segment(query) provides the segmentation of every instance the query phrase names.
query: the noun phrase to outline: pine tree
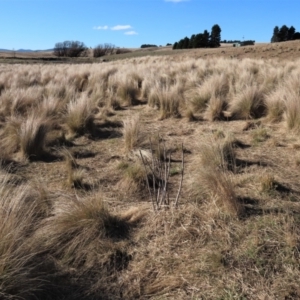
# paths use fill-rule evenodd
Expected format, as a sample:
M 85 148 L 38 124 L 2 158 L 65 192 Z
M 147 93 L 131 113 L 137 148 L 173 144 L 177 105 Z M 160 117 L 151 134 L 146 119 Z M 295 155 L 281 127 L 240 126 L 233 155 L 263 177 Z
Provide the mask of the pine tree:
M 178 49 L 184 49 L 184 39 L 181 39 L 178 43 Z
M 203 41 L 202 43 L 203 47 L 208 47 L 209 45 L 209 32 L 206 30 L 204 30 L 203 35 Z M 221 40 L 221 37 L 220 38 Z
M 183 49 L 188 49 L 189 48 L 190 40 L 187 36 L 186 38 L 185 36 L 183 44 Z
M 293 36 L 293 40 L 300 40 L 300 32 L 295 32 L 295 34 Z
M 288 39 L 288 32 L 289 28 L 285 25 L 283 25 L 280 29 L 278 34 L 279 40 L 280 42 L 285 41 L 289 40 Z
M 273 31 L 273 35 L 271 39 L 271 43 L 279 42 L 279 27 L 277 26 L 276 25 Z
M 293 40 L 294 35 L 296 31 L 296 30 L 292 25 L 288 30 L 288 34 L 286 35 L 288 35 L 287 39 L 289 40 Z
M 221 29 L 219 25 L 217 24 L 216 24 L 212 27 L 211 31 L 210 40 L 210 47 L 218 47 L 220 46 L 221 36 Z
M 189 44 L 189 48 L 195 48 L 195 34 L 193 34 L 190 39 Z
M 197 48 L 203 47 L 202 46 L 203 34 L 197 34 L 195 37 L 194 47 Z

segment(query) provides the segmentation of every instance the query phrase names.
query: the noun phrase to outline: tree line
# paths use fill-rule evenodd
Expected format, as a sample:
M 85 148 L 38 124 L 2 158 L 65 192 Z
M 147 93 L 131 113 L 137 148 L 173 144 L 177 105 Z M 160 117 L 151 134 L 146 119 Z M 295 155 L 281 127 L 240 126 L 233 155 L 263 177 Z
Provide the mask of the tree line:
M 54 55 L 58 57 L 87 57 L 89 52 L 89 48 L 82 42 L 76 41 L 63 41 L 65 42 L 60 42 L 55 44 L 53 51 Z M 120 54 L 128 52 L 130 52 L 130 50 L 123 48 L 119 48 L 112 44 L 108 43 L 103 43 L 105 44 L 100 44 L 93 48 L 92 51 L 93 57 L 97 58 L 103 56 L 113 54 Z
M 238 40 L 225 40 L 221 41 L 221 43 L 236 44 L 241 44 L 242 46 L 253 45 L 255 44 L 255 40 L 242 40 L 244 41 Z
M 292 40 L 296 40 L 300 39 L 300 32 L 296 32 L 296 30 L 294 26 L 289 27 L 285 25 L 284 25 L 280 28 L 277 26 L 276 25 L 273 31 L 273 35 L 271 39 L 271 43 L 278 42 L 282 42 Z
M 140 48 L 144 48 L 155 47 L 159 47 L 157 45 L 151 44 L 142 44 Z
M 186 37 L 173 44 L 173 49 L 179 49 L 200 48 L 213 48 L 218 47 L 220 46 L 221 36 L 221 29 L 219 25 L 215 24 L 212 28 L 210 33 L 206 30 L 205 29 L 203 33 L 193 34 L 190 38 Z

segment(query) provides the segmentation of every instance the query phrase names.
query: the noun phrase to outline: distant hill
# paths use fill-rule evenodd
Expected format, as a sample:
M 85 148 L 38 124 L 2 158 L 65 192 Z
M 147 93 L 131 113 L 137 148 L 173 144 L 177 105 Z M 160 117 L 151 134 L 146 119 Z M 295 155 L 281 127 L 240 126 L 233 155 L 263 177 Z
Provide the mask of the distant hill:
M 0 49 L 0 52 L 14 52 L 12 51 L 24 53 L 33 52 L 46 52 L 53 51 L 53 49 L 39 50 L 24 49 L 12 50 L 4 49 Z

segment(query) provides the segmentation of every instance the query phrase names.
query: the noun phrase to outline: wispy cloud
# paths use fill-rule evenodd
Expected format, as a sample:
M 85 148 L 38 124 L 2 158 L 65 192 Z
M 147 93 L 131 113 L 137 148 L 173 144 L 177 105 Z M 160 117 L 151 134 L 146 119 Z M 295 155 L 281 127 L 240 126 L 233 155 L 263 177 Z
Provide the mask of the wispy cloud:
M 106 25 L 104 26 L 94 26 L 93 29 L 98 30 L 107 30 L 110 28 Z
M 138 33 L 134 31 L 129 31 L 124 33 L 126 35 L 138 35 Z
M 106 25 L 104 26 L 94 26 L 93 29 L 98 30 L 105 30 L 120 31 L 125 30 L 132 29 L 134 28 L 130 25 L 118 25 L 111 27 L 110 27 Z M 126 35 L 137 35 L 138 33 L 132 30 L 131 31 L 127 31 L 123 33 Z
M 130 29 L 133 27 L 130 25 L 117 25 L 110 28 L 112 30 L 125 30 Z

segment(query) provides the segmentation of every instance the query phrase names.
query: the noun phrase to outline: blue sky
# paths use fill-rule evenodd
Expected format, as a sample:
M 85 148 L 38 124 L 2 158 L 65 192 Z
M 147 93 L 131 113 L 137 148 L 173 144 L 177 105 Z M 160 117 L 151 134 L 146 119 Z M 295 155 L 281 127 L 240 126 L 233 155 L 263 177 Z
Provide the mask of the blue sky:
M 222 28 L 221 39 L 252 39 L 258 42 L 270 42 L 274 26 L 293 25 L 300 33 L 300 0 L 172 0 L 56 0 L 0 0 L 0 48 L 11 49 L 46 49 L 53 48 L 55 43 L 67 40 L 77 40 L 85 43 L 90 48 L 102 43 L 111 43 L 119 47 L 139 47 L 143 44 L 167 45 L 165 43 L 173 43 L 186 36 L 203 32 L 206 28 L 209 32 L 214 24 L 218 24 Z

